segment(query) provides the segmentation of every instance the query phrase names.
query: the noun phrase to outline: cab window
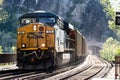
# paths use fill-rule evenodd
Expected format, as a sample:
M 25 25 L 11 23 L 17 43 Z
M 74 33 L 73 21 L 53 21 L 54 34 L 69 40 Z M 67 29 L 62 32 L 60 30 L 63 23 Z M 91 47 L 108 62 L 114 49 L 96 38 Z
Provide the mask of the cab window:
M 55 23 L 55 18 L 48 18 L 42 17 L 44 18 L 39 18 L 39 22 L 44 23 Z
M 21 25 L 27 25 L 25 24 L 35 23 L 36 22 L 36 18 L 22 18 L 20 22 L 21 22 Z

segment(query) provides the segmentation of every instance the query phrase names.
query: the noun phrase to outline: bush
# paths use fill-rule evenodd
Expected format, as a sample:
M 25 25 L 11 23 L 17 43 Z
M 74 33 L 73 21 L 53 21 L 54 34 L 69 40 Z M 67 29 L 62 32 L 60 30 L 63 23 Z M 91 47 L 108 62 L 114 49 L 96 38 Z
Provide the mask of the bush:
M 116 55 L 119 56 L 120 56 L 120 47 L 116 49 Z
M 3 50 L 2 51 L 2 46 L 0 46 L 0 54 L 2 54 Z
M 101 57 L 109 61 L 110 61 L 114 60 L 114 56 L 117 54 L 120 54 L 120 42 L 115 39 L 114 40 L 111 36 L 110 39 L 109 37 L 103 45 L 103 48 L 100 52 Z

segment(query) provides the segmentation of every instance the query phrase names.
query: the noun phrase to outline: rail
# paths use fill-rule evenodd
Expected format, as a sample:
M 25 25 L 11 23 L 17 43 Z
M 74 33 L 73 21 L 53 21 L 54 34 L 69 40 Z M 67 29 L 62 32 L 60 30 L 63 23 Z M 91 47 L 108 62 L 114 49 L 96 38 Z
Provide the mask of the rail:
M 12 80 L 10 79 L 15 80 L 42 80 L 55 75 L 68 71 L 72 69 L 76 68 L 76 66 L 78 66 L 81 62 L 81 60 L 78 60 L 77 62 L 69 64 L 63 65 L 65 66 L 60 66 L 53 69 L 52 74 L 50 70 L 50 73 L 49 70 L 24 70 L 16 69 L 8 71 L 1 71 L 0 74 L 0 80 Z M 85 58 L 84 56 L 83 58 Z M 90 63 L 89 65 L 91 65 Z
M 60 74 L 58 74 L 54 76 L 43 79 L 44 80 L 70 80 L 68 78 L 79 73 L 84 71 L 85 70 L 89 69 L 92 65 L 91 58 L 90 60 L 91 56 L 88 56 L 85 61 L 81 64 L 77 66 L 76 67 L 76 68 L 70 70 L 62 73 Z M 80 65 L 81 65 L 81 66 L 80 67 Z
M 90 58 L 89 60 L 88 57 L 84 63 L 88 63 L 84 65 L 81 65 L 73 69 L 63 73 L 44 79 L 47 80 L 78 80 L 76 79 L 83 80 L 90 80 L 95 77 L 104 77 L 109 70 L 110 66 L 106 61 L 102 60 L 102 59 L 95 56 L 91 56 L 93 55 L 89 56 Z

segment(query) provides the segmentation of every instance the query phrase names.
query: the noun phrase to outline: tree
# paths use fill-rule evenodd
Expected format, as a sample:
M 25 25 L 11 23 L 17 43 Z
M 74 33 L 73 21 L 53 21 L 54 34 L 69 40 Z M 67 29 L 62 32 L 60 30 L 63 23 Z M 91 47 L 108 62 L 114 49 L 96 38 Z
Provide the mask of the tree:
M 4 31 L 0 31 L 0 45 L 2 46 L 3 50 L 3 52 L 11 52 L 13 50 L 11 49 L 14 44 L 15 46 L 16 40 L 14 36 L 16 36 L 14 34 L 10 32 L 6 33 Z
M 0 9 L 0 23 L 6 23 L 8 18 L 9 18 L 9 14 L 4 10 L 1 8 Z
M 2 5 L 3 1 L 4 0 L 0 0 L 0 5 Z
M 109 37 L 103 45 L 103 49 L 100 51 L 101 57 L 110 61 L 114 60 L 114 56 L 117 54 L 120 54 L 120 41 L 119 43 L 120 39 L 118 42 L 117 40 L 112 38 L 111 36 L 110 39 Z M 116 33 L 119 38 L 120 38 L 120 26 L 116 26 L 115 23 L 115 19 L 116 13 L 111 6 L 110 1 L 108 0 L 101 0 L 102 6 L 103 4 L 104 11 L 106 14 L 106 16 L 108 19 L 109 20 L 108 23 L 109 26 L 108 27 Z
M 116 55 L 120 56 L 120 47 L 116 49 Z
M 2 6 L 3 0 L 0 0 L 0 23 L 5 23 L 7 20 L 9 16 L 8 12 L 3 9 Z
M 102 0 L 101 3 L 103 5 L 103 9 L 106 14 L 106 16 L 109 20 L 108 21 L 109 28 L 113 30 L 113 31 L 117 33 L 116 28 L 115 30 L 116 27 L 115 22 L 115 18 L 116 14 L 114 10 L 111 5 L 109 0 Z
M 114 60 L 114 57 L 117 53 L 118 46 L 120 49 L 120 42 L 115 39 L 114 40 L 111 36 L 110 39 L 109 37 L 103 45 L 103 48 L 100 52 L 101 57 L 105 59 L 110 61 Z
M 103 9 L 106 14 L 106 17 L 114 19 L 115 12 L 114 11 L 111 5 L 109 0 L 101 0 L 101 4 L 103 5 Z

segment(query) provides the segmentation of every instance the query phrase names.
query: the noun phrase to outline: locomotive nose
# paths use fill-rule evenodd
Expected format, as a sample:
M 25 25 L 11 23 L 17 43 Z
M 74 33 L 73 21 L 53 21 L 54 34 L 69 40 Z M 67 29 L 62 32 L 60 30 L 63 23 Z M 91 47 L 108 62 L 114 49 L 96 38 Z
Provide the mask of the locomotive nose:
M 54 38 L 55 40 L 55 34 L 54 27 L 42 24 L 38 23 L 40 24 L 36 23 L 32 24 L 34 23 L 30 24 L 29 24 L 25 26 L 18 29 L 18 37 L 17 35 L 18 39 L 18 44 L 19 42 L 18 47 L 19 48 L 24 49 L 25 50 L 29 48 L 33 50 L 33 49 L 37 50 L 38 48 L 45 49 L 43 50 L 50 48 L 54 48 L 55 42 Z
M 35 24 L 33 25 L 34 38 L 33 41 L 30 43 L 32 46 L 36 47 L 36 48 L 45 48 L 46 47 L 46 34 L 45 34 L 45 28 L 46 26 L 43 25 L 42 24 Z M 34 45 L 32 45 L 32 42 L 34 42 Z M 35 46 L 34 45 L 35 45 Z

